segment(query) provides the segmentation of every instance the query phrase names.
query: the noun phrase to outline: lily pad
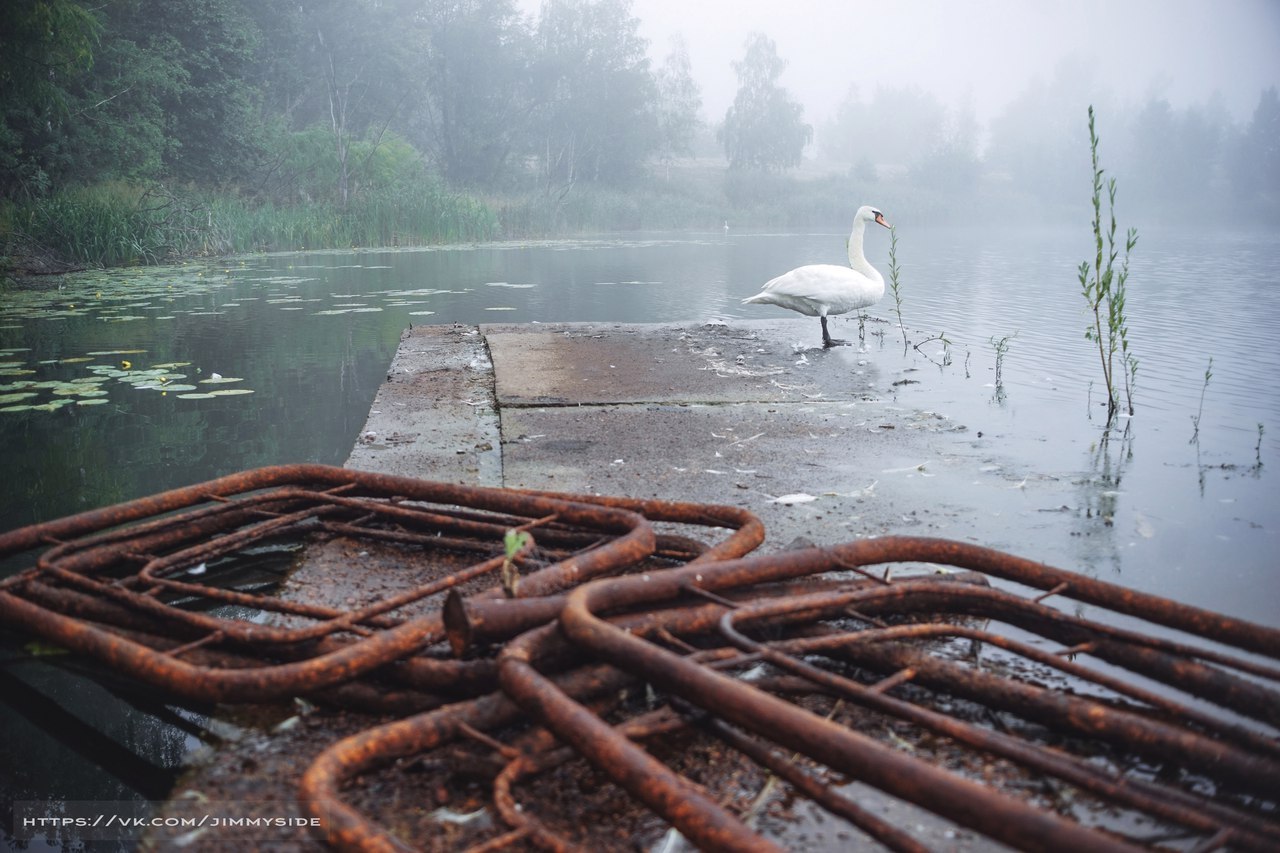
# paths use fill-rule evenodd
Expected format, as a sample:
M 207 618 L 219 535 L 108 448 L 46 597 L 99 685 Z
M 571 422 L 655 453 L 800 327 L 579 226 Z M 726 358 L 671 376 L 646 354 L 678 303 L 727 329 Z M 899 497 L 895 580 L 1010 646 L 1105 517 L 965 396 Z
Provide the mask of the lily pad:
M 193 399 L 212 399 L 216 395 L 213 393 L 185 393 L 176 395 L 177 399 L 184 399 L 188 400 Z
M 91 397 L 93 398 L 80 399 L 75 401 L 75 404 L 79 406 L 87 406 L 104 404 L 110 402 L 106 399 Z
M 146 349 L 119 349 L 121 350 L 97 351 L 87 353 L 88 356 L 96 357 L 118 355 L 133 355 L 147 353 Z
M 21 400 L 28 399 L 39 395 L 35 392 L 20 392 L 0 395 L 0 404 L 6 404 L 15 403 Z
M 210 396 L 225 396 L 249 394 L 255 393 L 250 389 L 239 389 L 222 389 L 209 392 Z
M 243 381 L 243 378 L 217 376 L 199 380 L 200 384 L 219 384 L 234 383 Z
M 0 412 L 20 412 L 33 410 L 34 406 L 27 404 L 18 404 L 20 405 L 15 405 L 0 407 Z

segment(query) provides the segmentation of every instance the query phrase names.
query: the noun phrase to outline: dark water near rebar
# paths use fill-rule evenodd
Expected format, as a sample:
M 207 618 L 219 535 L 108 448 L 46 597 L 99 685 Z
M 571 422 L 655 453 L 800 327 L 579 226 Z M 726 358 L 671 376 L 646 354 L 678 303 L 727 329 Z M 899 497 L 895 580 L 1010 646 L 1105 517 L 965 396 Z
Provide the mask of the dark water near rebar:
M 0 529 L 7 529 L 260 465 L 302 461 L 342 464 L 354 441 L 405 327 L 411 324 L 558 321 L 719 322 L 795 316 L 778 308 L 739 304 L 767 279 L 800 263 L 843 262 L 845 231 L 658 235 L 417 250 L 302 253 L 81 276 L 54 294 L 9 293 L 0 301 L 0 407 L 45 406 L 0 413 L 6 484 L 0 496 Z M 1087 319 L 1075 269 L 1093 250 L 1088 231 L 973 228 L 899 228 L 902 315 L 912 347 L 904 347 L 891 294 L 870 311 L 863 358 L 878 371 L 886 400 L 945 414 L 969 429 L 957 435 L 957 454 L 979 455 L 1014 475 L 1003 491 L 975 490 L 972 499 L 991 528 L 949 532 L 1112 580 L 1272 625 L 1280 624 L 1280 538 L 1280 236 L 1258 233 L 1144 230 L 1132 260 L 1128 308 L 1131 344 L 1139 359 L 1134 417 L 1105 432 L 1097 350 L 1083 337 Z M 31 767 L 20 787 L 34 797 L 65 773 L 100 791 L 80 757 L 20 735 L 31 723 L 0 707 L 5 732 L 0 765 Z M 161 766 L 176 763 L 186 737 L 170 725 L 163 737 L 137 730 L 115 735 Z M 20 661 L 4 666 L 4 675 L 56 696 L 71 689 Z M 97 382 L 99 403 L 58 405 L 76 380 Z M 867 234 L 868 258 L 887 274 L 888 233 Z M 818 321 L 796 317 L 797 348 L 818 344 Z M 944 460 L 934 460 L 938 489 L 964 490 Z M 837 318 L 832 334 L 857 339 L 857 325 Z M 105 727 L 120 722 L 107 701 L 95 699 Z M 995 340 L 1008 339 L 997 388 Z M 166 364 L 160 383 L 136 372 Z M 205 396 L 232 387 L 252 394 Z M 139 787 L 116 781 L 124 799 Z M 895 473 L 868 472 L 869 482 Z

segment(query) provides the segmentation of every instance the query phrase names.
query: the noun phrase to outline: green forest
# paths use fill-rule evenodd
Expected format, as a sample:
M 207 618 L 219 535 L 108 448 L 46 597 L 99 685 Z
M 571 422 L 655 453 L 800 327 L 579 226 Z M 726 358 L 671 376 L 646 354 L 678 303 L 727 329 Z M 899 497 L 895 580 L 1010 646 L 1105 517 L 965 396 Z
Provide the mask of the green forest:
M 616 230 L 714 228 L 725 218 L 744 225 L 801 227 L 845 222 L 858 201 L 873 196 L 919 222 L 970 219 L 975 204 L 1068 220 L 1087 207 L 1089 184 L 1086 108 L 1095 103 L 1102 135 L 1131 210 L 1150 218 L 1210 217 L 1280 223 L 1280 98 L 1274 88 L 1262 92 L 1251 118 L 1235 122 L 1218 100 L 1181 107 L 1155 95 L 1138 104 L 1111 99 L 1087 66 L 1066 62 L 1048 80 L 1035 80 L 989 125 L 919 89 L 866 88 L 849 79 L 847 97 L 816 125 L 779 81 L 787 62 L 766 33 L 751 35 L 734 67 L 740 88 L 724 116 L 705 116 L 686 48 L 677 39 L 656 63 L 628 0 L 546 0 L 532 17 L 510 0 L 7 0 L 0 12 L 0 265 L 7 275 L 158 262 L 183 257 L 311 248 L 410 245 Z

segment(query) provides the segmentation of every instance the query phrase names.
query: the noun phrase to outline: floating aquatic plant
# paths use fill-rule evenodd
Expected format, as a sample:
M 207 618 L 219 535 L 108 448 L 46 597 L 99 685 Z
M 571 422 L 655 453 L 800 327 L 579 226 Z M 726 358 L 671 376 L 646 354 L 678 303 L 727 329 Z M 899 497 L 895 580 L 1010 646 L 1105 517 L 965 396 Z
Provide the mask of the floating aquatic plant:
M 65 379 L 39 379 L 15 378 L 12 382 L 0 383 L 0 412 L 55 412 L 67 405 L 89 406 L 105 404 L 110 396 L 109 384 L 126 385 L 137 391 L 158 391 L 163 396 L 172 396 L 179 399 L 202 399 L 255 393 L 250 389 L 242 388 L 221 390 L 201 393 L 197 385 L 186 382 L 187 374 L 175 371 L 191 363 L 176 361 L 148 366 L 135 366 L 131 360 L 122 359 L 119 364 L 95 363 L 97 357 L 125 355 L 139 356 L 146 354 L 144 349 L 94 351 L 86 355 L 38 362 L 39 368 L 73 368 L 86 371 L 86 375 Z M 39 371 L 20 361 L 1 362 L 0 373 L 20 377 L 36 375 Z M 240 377 L 224 377 L 215 373 L 200 383 L 227 384 L 244 382 Z M 18 350 L 0 351 L 0 356 L 13 356 Z

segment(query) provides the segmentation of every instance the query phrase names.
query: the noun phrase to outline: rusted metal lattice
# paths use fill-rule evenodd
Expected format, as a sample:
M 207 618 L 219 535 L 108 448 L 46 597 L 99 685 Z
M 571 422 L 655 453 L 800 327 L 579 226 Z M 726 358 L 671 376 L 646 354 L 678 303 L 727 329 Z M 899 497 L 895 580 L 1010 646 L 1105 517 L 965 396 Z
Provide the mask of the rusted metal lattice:
M 554 850 L 591 849 L 601 842 L 576 818 L 549 808 L 548 781 L 565 762 L 584 760 L 700 848 L 712 850 L 776 850 L 787 846 L 784 827 L 754 827 L 739 786 L 742 764 L 778 778 L 790 793 L 894 850 L 931 848 L 909 825 L 864 804 L 891 798 L 910 814 L 931 813 L 945 824 L 1021 849 L 1081 851 L 1151 848 L 1273 850 L 1280 846 L 1280 666 L 1280 632 L 968 544 L 927 538 L 882 537 L 822 549 L 718 561 L 593 581 L 560 596 L 503 603 L 452 597 L 444 619 L 455 650 L 474 653 L 476 644 L 496 644 L 501 691 L 363 731 L 326 749 L 301 780 L 300 802 L 328 823 L 327 841 L 347 850 L 401 850 L 430 845 L 443 829 L 427 814 L 402 838 L 383 822 L 406 826 L 405 814 L 383 815 L 351 781 L 471 742 L 493 750 L 491 810 L 505 824 L 450 839 L 447 849 L 492 850 L 527 844 Z M 719 771 L 682 760 L 663 744 L 685 728 L 724 744 Z M 957 574 L 887 572 L 900 562 L 961 569 Z M 645 702 L 618 699 L 625 685 L 646 685 Z M 558 622 L 536 626 L 553 611 Z
M 884 537 L 783 554 L 747 556 L 764 538 L 758 518 L 731 507 L 458 486 L 302 464 L 265 468 L 0 535 L 0 559 L 22 558 L 24 568 L 0 581 L 0 620 L 175 694 L 201 702 L 258 702 L 308 695 L 347 706 L 402 715 L 324 749 L 299 782 L 299 804 L 325 825 L 319 840 L 347 850 L 653 849 L 673 830 L 704 850 L 776 850 L 792 845 L 791 828 L 838 822 L 850 845 L 863 836 L 894 850 L 931 849 L 928 821 L 959 838 L 1036 850 L 1280 850 L 1280 632 L 966 543 L 911 537 Z M 283 542 L 307 542 L 310 568 L 380 580 L 358 595 L 228 578 L 234 559 Z M 405 806 L 455 784 L 476 792 L 483 819 L 460 824 L 428 807 Z
M 0 620 L 62 646 L 101 660 L 117 670 L 191 700 L 222 702 L 261 701 L 329 691 L 333 698 L 393 707 L 408 694 L 362 691 L 353 680 L 380 669 L 391 672 L 406 690 L 470 694 L 494 687 L 494 661 L 455 661 L 419 653 L 445 638 L 438 607 L 423 606 L 450 589 L 471 588 L 476 597 L 504 598 L 504 588 L 491 585 L 504 564 L 517 566 L 519 595 L 550 596 L 594 576 L 621 571 L 655 558 L 660 565 L 748 553 L 763 538 L 757 519 L 739 510 L 658 502 L 569 500 L 548 495 L 452 485 L 316 465 L 294 465 L 259 469 L 0 535 L 0 559 L 29 551 L 30 567 L 0 581 Z M 221 561 L 267 543 L 319 535 L 394 546 L 397 561 L 415 571 L 399 571 L 400 587 L 363 606 L 329 606 L 279 597 L 272 589 L 241 590 L 221 584 L 214 569 Z M 732 530 L 728 539 L 709 547 L 692 539 L 657 533 L 638 507 L 661 519 Z M 516 554 L 507 554 L 504 535 L 513 528 L 531 534 Z M 439 704 L 418 693 L 417 705 Z

